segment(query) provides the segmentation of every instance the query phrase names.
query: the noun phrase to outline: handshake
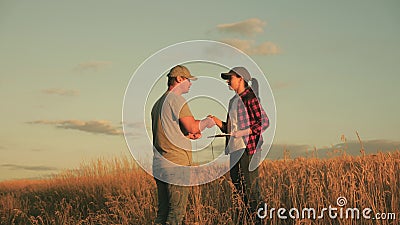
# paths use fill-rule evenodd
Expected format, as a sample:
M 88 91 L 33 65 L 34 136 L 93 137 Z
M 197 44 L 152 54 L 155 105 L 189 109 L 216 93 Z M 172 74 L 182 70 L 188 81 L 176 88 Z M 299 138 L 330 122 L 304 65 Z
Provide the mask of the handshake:
M 199 121 L 199 132 L 197 133 L 190 133 L 188 134 L 188 138 L 193 139 L 193 140 L 201 138 L 201 131 L 202 131 L 206 128 L 211 128 L 216 125 L 218 125 L 218 119 L 220 123 L 220 121 L 218 118 L 210 115 L 207 116 L 207 117 Z
M 208 116 L 202 120 L 200 122 L 200 130 L 202 126 L 203 127 L 211 128 L 216 124 L 214 120 L 210 117 L 210 115 Z
M 218 118 L 212 115 L 208 115 L 205 119 L 202 120 L 201 119 L 199 124 L 200 132 L 196 133 L 189 133 L 188 137 L 191 139 L 196 139 L 201 138 L 201 131 L 202 131 L 206 128 L 210 128 L 216 125 L 217 125 L 221 130 L 223 126 L 223 122 Z M 230 136 L 237 138 L 250 135 L 251 133 L 252 135 L 252 131 L 249 127 L 248 129 L 234 131 L 229 133 Z M 222 131 L 225 132 L 227 131 Z

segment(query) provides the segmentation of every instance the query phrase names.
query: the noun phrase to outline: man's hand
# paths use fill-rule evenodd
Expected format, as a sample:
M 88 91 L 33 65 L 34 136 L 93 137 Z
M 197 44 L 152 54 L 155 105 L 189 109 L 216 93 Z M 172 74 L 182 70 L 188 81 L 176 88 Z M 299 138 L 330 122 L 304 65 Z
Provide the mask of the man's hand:
M 195 140 L 201 138 L 202 134 L 201 136 L 201 133 L 197 133 L 193 134 L 194 133 L 189 133 L 188 135 L 188 139 L 189 138 L 193 140 Z
M 214 126 L 215 124 L 214 120 L 212 118 L 208 117 L 204 118 L 204 119 L 200 121 L 200 130 L 204 130 L 206 128 L 210 128 Z
M 207 120 L 207 128 L 211 128 L 212 127 L 216 124 L 214 120 L 212 118 L 208 117 L 204 119 Z

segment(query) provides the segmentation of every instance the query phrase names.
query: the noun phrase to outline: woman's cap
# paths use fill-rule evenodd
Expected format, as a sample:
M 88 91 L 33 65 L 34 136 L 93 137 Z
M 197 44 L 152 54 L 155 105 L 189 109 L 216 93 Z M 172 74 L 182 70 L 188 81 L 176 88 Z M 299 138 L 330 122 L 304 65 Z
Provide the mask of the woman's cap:
M 221 73 L 221 78 L 225 80 L 231 79 L 230 78 L 230 76 L 234 75 L 238 75 L 242 77 L 246 82 L 249 82 L 251 80 L 251 76 L 247 69 L 243 67 L 234 67 L 227 73 Z

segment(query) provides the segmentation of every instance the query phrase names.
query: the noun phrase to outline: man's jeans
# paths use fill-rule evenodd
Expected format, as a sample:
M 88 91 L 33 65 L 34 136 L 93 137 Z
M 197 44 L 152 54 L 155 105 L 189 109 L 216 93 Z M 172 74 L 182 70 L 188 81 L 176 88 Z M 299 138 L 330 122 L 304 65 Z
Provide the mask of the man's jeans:
M 189 187 L 185 186 L 181 186 L 169 184 L 159 180 L 155 178 L 158 192 L 158 208 L 157 217 L 155 221 L 156 224 L 166 224 L 177 225 L 181 224 L 185 213 L 188 200 Z

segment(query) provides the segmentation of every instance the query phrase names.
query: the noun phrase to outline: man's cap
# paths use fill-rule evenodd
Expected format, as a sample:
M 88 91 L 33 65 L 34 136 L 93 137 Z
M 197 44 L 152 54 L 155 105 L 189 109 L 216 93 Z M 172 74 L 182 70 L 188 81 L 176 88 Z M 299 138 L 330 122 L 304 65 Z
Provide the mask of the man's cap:
M 187 78 L 191 80 L 197 80 L 197 78 L 191 74 L 187 67 L 180 65 L 176 65 L 178 66 L 173 67 L 170 71 L 167 76 L 170 77 L 177 77 L 179 76 Z
M 243 67 L 234 67 L 227 73 L 221 73 L 221 78 L 225 80 L 231 79 L 230 78 L 230 76 L 234 75 L 238 75 L 242 77 L 246 82 L 249 82 L 251 80 L 251 76 L 247 69 Z

